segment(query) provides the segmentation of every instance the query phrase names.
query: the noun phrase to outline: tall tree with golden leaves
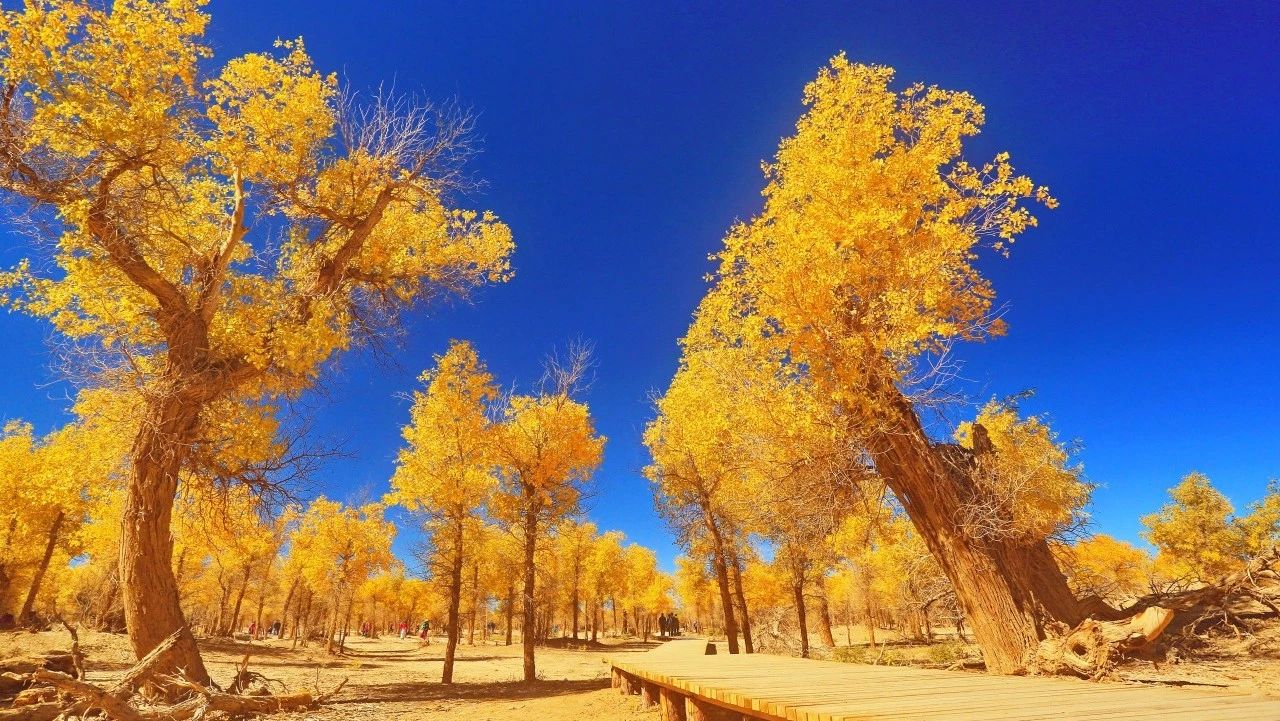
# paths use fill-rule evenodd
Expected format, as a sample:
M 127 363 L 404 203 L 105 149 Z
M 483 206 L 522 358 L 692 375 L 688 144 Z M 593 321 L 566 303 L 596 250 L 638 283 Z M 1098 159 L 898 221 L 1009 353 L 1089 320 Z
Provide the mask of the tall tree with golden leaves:
M 468 118 L 378 96 L 361 108 L 342 98 L 334 76 L 317 73 L 300 41 L 282 42 L 275 53 L 255 53 L 232 59 L 211 76 L 202 0 L 123 0 L 107 6 L 71 0 L 49 0 L 0 14 L 0 191 L 56 221 L 58 236 L 33 245 L 40 258 L 0 277 L 8 305 L 46 319 L 64 336 L 96 351 L 102 380 L 140 389 L 145 403 L 134 437 L 119 574 L 132 645 L 139 658 L 175 631 L 183 636 L 175 660 L 194 681 L 209 680 L 183 616 L 171 567 L 170 511 L 184 465 L 208 441 L 209 408 L 221 402 L 266 404 L 294 396 L 314 382 L 326 360 L 368 336 L 404 306 L 508 278 L 511 233 L 491 215 L 452 208 L 446 199 L 460 181 L 459 164 L 467 155 Z M 282 230 L 283 243 L 268 242 Z
M 994 289 L 974 264 L 982 247 L 1004 255 L 1016 238 L 1037 223 L 1027 204 L 1056 205 L 1046 189 L 1014 171 L 1006 152 L 976 166 L 961 156 L 965 140 L 981 130 L 985 109 L 969 94 L 916 84 L 898 92 L 891 89 L 892 69 L 852 64 L 841 54 L 804 89 L 807 110 L 766 168 L 765 204 L 759 215 L 730 229 L 713 287 L 701 305 L 685 343 L 687 356 L 704 347 L 748 348 L 781 367 L 805 375 L 821 397 L 829 398 L 879 476 L 890 487 L 955 585 L 992 672 L 1015 673 L 1040 638 L 1044 616 L 1074 625 L 1083 615 L 1043 538 L 983 539 L 972 537 L 961 524 L 959 511 L 984 491 L 974 478 L 975 458 L 991 448 L 979 438 L 972 453 L 930 440 L 914 405 L 931 383 L 928 361 L 958 341 L 980 341 L 1005 332 L 993 309 Z
M 411 510 L 426 513 L 436 555 L 446 558 L 442 574 L 447 580 L 448 596 L 447 642 L 441 683 L 452 683 L 455 656 L 460 634 L 459 612 L 463 586 L 464 540 L 468 523 L 480 517 L 495 487 L 488 406 L 498 398 L 498 388 L 470 343 L 454 341 L 445 354 L 436 358 L 436 366 L 420 376 L 426 390 L 414 392 L 410 423 L 402 430 L 407 444 L 401 452 L 392 485 L 394 499 Z
M 495 502 L 495 515 L 517 533 L 523 546 L 523 677 L 526 682 L 536 681 L 534 650 L 535 638 L 536 565 L 535 559 L 539 542 L 555 522 L 573 514 L 578 510 L 584 484 L 602 461 L 605 438 L 596 433 L 588 406 L 573 397 L 587 367 L 588 356 L 584 351 L 571 353 L 567 363 L 551 362 L 539 392 L 534 395 L 517 395 L 507 399 L 495 437 L 495 456 L 499 470 L 499 494 Z

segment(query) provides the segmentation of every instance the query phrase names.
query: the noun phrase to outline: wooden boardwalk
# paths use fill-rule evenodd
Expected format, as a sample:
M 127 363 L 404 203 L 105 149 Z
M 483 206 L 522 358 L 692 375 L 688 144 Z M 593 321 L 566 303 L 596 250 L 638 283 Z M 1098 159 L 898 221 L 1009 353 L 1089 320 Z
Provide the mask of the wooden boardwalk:
M 1280 721 L 1280 700 L 1234 693 L 1047 678 L 1008 677 L 961 672 L 839 663 L 766 655 L 705 655 L 707 643 L 701 640 L 671 641 L 649 652 L 611 661 L 614 685 L 626 693 L 640 694 L 646 705 L 661 705 L 664 721 L 737 721 L 741 719 L 765 719 L 776 721 L 878 721 L 905 719 L 1005 721 L 1044 719 L 1102 720 L 1111 719 Z

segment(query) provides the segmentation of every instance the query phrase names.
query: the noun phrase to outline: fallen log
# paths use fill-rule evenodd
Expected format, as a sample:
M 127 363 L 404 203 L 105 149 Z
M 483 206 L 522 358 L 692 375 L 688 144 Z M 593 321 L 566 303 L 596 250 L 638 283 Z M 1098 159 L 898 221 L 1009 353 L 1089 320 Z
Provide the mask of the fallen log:
M 27 688 L 28 682 L 26 675 L 9 672 L 2 672 L 0 675 L 0 697 L 7 697 L 17 694 Z
M 1034 673 L 1072 675 L 1095 679 L 1108 675 L 1122 659 L 1133 657 L 1160 658 L 1171 642 L 1164 641 L 1173 631 L 1180 632 L 1177 638 L 1186 638 L 1207 621 L 1235 626 L 1243 617 L 1280 617 L 1280 548 L 1276 548 L 1249 561 L 1241 570 L 1195 588 L 1171 593 L 1157 593 L 1146 596 L 1121 612 L 1100 614 L 1072 627 L 1060 626 L 1048 628 L 1048 637 L 1034 650 L 1027 666 Z
M 126 701 L 115 697 L 100 687 L 93 684 L 75 679 L 64 673 L 45 670 L 39 670 L 31 675 L 32 682 L 53 687 L 64 694 L 84 703 L 88 708 L 102 710 L 110 718 L 116 721 L 144 721 L 144 716 Z M 81 704 L 74 703 L 64 705 L 64 711 L 69 706 Z
M 122 700 L 127 699 L 143 688 L 159 668 L 168 669 L 174 666 L 171 660 L 177 646 L 181 631 L 176 631 L 154 648 L 125 673 L 107 692 L 112 696 Z
M 8 709 L 0 710 L 0 721 L 52 721 L 62 714 L 67 710 L 67 705 L 56 702 L 44 703 Z
M 31 682 L 58 691 L 67 701 L 44 702 L 0 711 L 0 721 L 48 721 L 60 715 L 98 709 L 114 721 L 188 721 L 205 718 L 210 712 L 219 712 L 232 716 L 244 716 L 313 709 L 339 693 L 346 683 L 346 679 L 328 693 L 302 692 L 278 695 L 236 695 L 213 690 L 185 679 L 170 677 L 162 681 L 168 685 L 185 687 L 193 693 L 191 697 L 175 704 L 136 708 L 125 698 L 116 697 L 120 685 L 105 689 L 59 672 L 39 670 L 30 675 Z M 146 674 L 131 674 L 132 683 L 145 683 Z M 156 667 L 154 658 L 149 666 Z
M 76 672 L 76 662 L 73 654 L 66 652 L 51 652 L 42 654 L 36 654 L 0 659 L 0 673 L 11 673 L 21 675 L 28 675 L 38 670 L 50 670 L 71 675 Z
M 1102 621 L 1087 619 L 1063 635 L 1049 638 L 1040 644 L 1032 667 L 1041 673 L 1064 675 L 1071 674 L 1093 679 L 1099 678 L 1110 670 L 1119 658 L 1133 655 L 1149 648 L 1162 634 L 1176 615 L 1173 610 L 1153 606 L 1130 618 L 1117 621 Z
M 18 694 L 14 699 L 12 703 L 12 707 L 17 707 L 33 705 L 49 702 L 57 700 L 58 694 L 57 689 L 52 687 L 39 687 L 25 690 Z

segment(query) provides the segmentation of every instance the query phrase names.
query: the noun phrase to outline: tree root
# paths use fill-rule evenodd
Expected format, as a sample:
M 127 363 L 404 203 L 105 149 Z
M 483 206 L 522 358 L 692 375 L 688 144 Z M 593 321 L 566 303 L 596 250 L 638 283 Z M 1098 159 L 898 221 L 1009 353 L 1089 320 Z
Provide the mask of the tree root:
M 249 671 L 247 657 L 238 665 L 234 687 L 249 694 L 231 693 L 201 685 L 183 676 L 167 676 L 157 673 L 157 669 L 170 667 L 169 658 L 177 645 L 177 634 L 164 641 L 134 666 L 115 684 L 105 688 L 76 678 L 65 672 L 38 667 L 20 677 L 28 687 L 9 709 L 0 709 L 0 721 L 50 721 L 58 717 L 81 716 L 90 712 L 99 712 L 116 721 L 195 721 L 216 713 L 229 717 L 237 717 L 312 709 L 334 697 L 346 684 L 346 678 L 328 693 L 301 692 L 271 695 L 262 684 L 249 692 L 247 682 L 265 680 L 261 675 Z M 133 698 L 150 686 L 186 692 L 186 699 L 172 704 L 162 705 L 138 704 Z
M 1048 636 L 1033 652 L 1027 666 L 1033 673 L 1067 675 L 1096 679 L 1109 675 L 1121 660 L 1135 657 L 1156 660 L 1211 627 L 1228 629 L 1239 637 L 1248 627 L 1243 618 L 1280 617 L 1280 547 L 1253 559 L 1240 571 L 1199 587 L 1174 593 L 1151 594 L 1121 612 L 1095 613 L 1074 627 L 1059 624 L 1048 629 Z

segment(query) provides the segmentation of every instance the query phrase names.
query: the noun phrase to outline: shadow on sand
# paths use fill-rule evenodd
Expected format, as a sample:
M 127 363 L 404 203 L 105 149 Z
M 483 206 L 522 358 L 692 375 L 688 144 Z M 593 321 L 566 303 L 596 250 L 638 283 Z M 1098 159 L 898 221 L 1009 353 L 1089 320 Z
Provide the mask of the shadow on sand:
M 609 688 L 610 679 L 588 679 L 580 680 L 541 681 L 530 683 L 516 681 L 506 682 L 441 684 L 437 682 L 421 682 L 352 686 L 343 696 L 330 701 L 332 705 L 374 703 L 437 701 L 470 701 L 521 700 L 569 695 L 591 692 Z

